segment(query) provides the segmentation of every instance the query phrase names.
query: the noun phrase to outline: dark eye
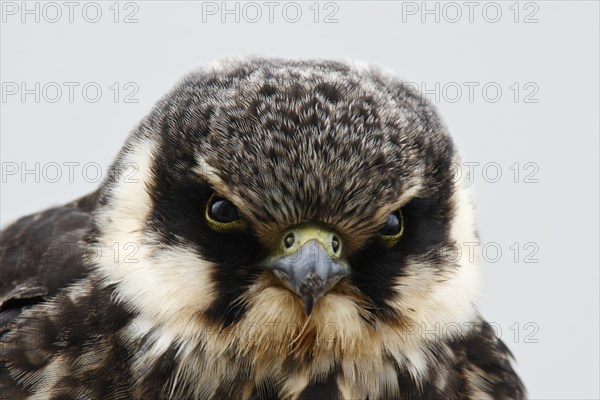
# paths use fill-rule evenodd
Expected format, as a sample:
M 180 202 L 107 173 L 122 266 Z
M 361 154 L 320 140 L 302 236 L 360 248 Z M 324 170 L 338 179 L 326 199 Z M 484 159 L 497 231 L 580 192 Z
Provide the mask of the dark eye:
M 387 244 L 392 245 L 402 236 L 403 230 L 403 219 L 401 211 L 397 210 L 398 211 L 393 212 L 388 215 L 384 225 L 379 232 L 381 237 Z
M 207 203 L 206 210 L 206 220 L 213 229 L 217 231 L 226 231 L 237 230 L 245 227 L 244 221 L 240 219 L 240 216 L 237 209 L 230 201 L 215 194 L 213 194 Z
M 218 198 L 215 198 L 210 207 L 209 215 L 214 221 L 225 223 L 232 222 L 238 219 L 239 217 L 237 210 L 233 204 L 227 200 Z

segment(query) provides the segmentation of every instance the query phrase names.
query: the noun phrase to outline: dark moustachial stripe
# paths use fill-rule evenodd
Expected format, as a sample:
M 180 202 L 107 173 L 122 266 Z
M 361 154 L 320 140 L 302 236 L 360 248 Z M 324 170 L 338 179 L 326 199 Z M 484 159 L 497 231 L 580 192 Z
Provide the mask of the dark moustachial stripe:
M 253 282 L 260 270 L 255 264 L 267 255 L 250 231 L 234 232 L 217 234 L 207 224 L 205 218 L 205 206 L 214 190 L 208 184 L 181 170 L 182 179 L 173 183 L 166 171 L 173 165 L 169 157 L 176 158 L 180 155 L 169 155 L 169 149 L 165 147 L 164 156 L 156 165 L 156 188 L 153 192 L 153 209 L 149 221 L 149 228 L 157 231 L 166 243 L 173 245 L 185 245 L 195 250 L 204 259 L 217 265 L 213 270 L 213 280 L 217 287 L 213 304 L 206 312 L 206 316 L 220 326 L 227 327 L 242 317 L 246 310 L 246 304 L 238 300 L 248 286 Z

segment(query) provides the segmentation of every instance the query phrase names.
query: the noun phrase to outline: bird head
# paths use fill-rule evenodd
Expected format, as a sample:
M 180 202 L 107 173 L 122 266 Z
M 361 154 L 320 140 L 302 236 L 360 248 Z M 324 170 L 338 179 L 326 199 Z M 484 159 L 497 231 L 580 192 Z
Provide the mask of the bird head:
M 328 61 L 291 61 L 253 58 L 219 62 L 188 75 L 164 98 L 130 135 L 101 190 L 99 210 L 95 214 L 93 239 L 103 251 L 92 264 L 107 285 L 113 285 L 116 299 L 138 314 L 138 335 L 160 329 L 168 340 L 187 348 L 186 352 L 211 351 L 216 355 L 266 360 L 262 365 L 281 366 L 288 358 L 322 360 L 323 368 L 347 358 L 355 361 L 383 353 L 397 355 L 397 363 L 409 363 L 418 374 L 419 364 L 415 350 L 448 336 L 461 334 L 475 313 L 472 305 L 477 281 L 476 258 L 468 257 L 466 243 L 476 241 L 474 214 L 466 186 L 453 170 L 459 159 L 454 146 L 435 110 L 415 91 L 390 74 L 371 67 Z M 122 250 L 119 260 L 111 248 L 116 244 Z

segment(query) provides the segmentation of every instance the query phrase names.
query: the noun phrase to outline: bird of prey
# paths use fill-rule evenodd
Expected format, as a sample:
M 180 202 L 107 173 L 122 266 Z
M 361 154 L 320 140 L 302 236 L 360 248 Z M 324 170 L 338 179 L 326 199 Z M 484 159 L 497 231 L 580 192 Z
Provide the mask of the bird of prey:
M 0 299 L 0 397 L 12 399 L 523 399 L 525 390 L 513 367 L 510 352 L 477 310 L 478 258 L 467 257 L 466 244 L 478 241 L 474 209 L 465 180 L 457 178 L 454 167 L 461 159 L 435 109 L 416 91 L 389 72 L 369 65 L 327 60 L 289 60 L 253 57 L 217 61 L 186 76 L 133 130 L 98 190 L 73 202 L 19 219 L 2 232 Z

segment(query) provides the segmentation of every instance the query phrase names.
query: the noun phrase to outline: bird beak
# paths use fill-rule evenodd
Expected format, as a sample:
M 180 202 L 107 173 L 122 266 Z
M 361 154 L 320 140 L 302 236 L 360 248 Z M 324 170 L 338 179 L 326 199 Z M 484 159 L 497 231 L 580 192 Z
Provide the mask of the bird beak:
M 342 250 L 342 242 L 338 235 L 327 229 L 310 225 L 302 225 L 286 231 L 272 255 L 265 260 L 264 265 L 278 277 L 285 286 L 303 300 L 307 315 L 311 314 L 315 302 L 334 286 L 338 281 L 349 274 L 349 267 L 347 262 L 341 258 Z

